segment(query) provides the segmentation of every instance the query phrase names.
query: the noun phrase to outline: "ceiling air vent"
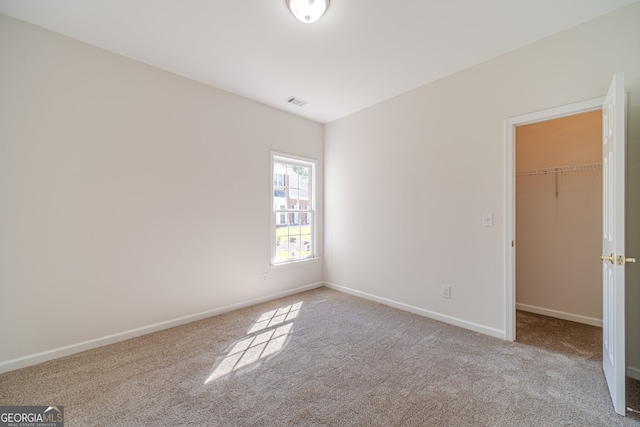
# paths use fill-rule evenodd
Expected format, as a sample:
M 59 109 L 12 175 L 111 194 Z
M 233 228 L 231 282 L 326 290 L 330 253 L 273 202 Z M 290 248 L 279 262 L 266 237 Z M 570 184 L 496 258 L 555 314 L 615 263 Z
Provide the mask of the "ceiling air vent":
M 295 105 L 299 107 L 305 106 L 309 102 L 302 100 L 302 99 L 291 96 L 285 100 L 285 102 Z

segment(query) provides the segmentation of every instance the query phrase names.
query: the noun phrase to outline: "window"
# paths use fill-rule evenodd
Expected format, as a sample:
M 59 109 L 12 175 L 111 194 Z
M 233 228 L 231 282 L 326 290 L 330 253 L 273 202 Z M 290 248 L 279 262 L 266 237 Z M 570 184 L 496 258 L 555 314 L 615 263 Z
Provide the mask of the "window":
M 283 173 L 274 173 L 274 188 L 280 189 L 284 188 L 285 184 L 285 174 Z
M 316 249 L 315 228 L 315 161 L 282 155 L 273 153 L 272 158 L 272 177 L 273 187 L 271 188 L 272 200 L 271 204 L 272 208 L 272 265 L 281 264 L 314 258 Z

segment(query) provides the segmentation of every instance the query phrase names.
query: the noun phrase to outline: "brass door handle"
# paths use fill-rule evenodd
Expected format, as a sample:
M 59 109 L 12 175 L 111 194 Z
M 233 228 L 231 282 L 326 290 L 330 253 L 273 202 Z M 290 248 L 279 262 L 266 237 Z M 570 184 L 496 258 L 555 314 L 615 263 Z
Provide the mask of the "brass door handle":
M 636 261 L 636 259 L 632 257 L 625 257 L 621 255 L 617 257 L 617 261 L 616 264 L 621 266 L 625 264 L 626 263 L 635 263 Z
M 607 260 L 611 262 L 611 264 L 614 264 L 615 260 L 615 256 L 613 253 L 609 256 L 602 255 L 601 254 L 599 258 L 604 261 L 608 261 Z
M 612 265 L 613 264 L 621 265 L 621 266 L 626 264 L 624 263 L 636 263 L 636 259 L 632 257 L 625 257 L 621 255 L 617 256 L 617 258 L 613 252 L 610 256 L 600 255 L 599 258 L 604 261 L 610 261 Z

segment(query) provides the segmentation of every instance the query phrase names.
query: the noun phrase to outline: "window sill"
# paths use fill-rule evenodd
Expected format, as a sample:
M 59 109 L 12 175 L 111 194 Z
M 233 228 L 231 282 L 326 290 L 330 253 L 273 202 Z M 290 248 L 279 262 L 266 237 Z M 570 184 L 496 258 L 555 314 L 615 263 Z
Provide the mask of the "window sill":
M 320 257 L 314 257 L 316 258 L 312 258 L 296 261 L 292 261 L 275 264 L 271 264 L 270 267 L 272 270 L 277 269 L 296 266 L 300 266 L 317 263 L 320 261 Z

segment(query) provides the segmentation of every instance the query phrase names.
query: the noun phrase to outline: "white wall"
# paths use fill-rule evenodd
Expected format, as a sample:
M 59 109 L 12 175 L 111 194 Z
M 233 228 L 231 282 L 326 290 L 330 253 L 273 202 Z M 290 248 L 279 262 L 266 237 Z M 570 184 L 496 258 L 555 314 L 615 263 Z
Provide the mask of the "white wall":
M 0 344 L 0 372 L 43 359 L 32 355 L 171 320 L 279 294 L 322 281 L 322 262 L 270 271 L 270 149 L 319 160 L 319 180 L 322 184 L 323 126 L 145 65 L 25 23 L 0 15 Z M 322 189 L 319 185 L 319 221 L 322 225 Z M 262 281 L 262 272 L 269 272 L 269 281 Z
M 629 95 L 628 157 L 629 165 L 628 218 L 640 218 L 637 187 L 640 177 L 640 3 L 445 78 L 326 125 L 325 130 L 325 281 L 351 290 L 408 305 L 429 314 L 498 336 L 504 332 L 505 246 L 504 219 L 505 201 L 504 154 L 504 122 L 506 118 L 604 96 L 615 72 L 624 71 Z M 630 364 L 640 367 L 639 268 L 628 267 L 628 300 L 636 305 L 628 310 Z M 640 254 L 639 225 L 629 223 L 627 243 L 630 253 Z M 495 227 L 482 227 L 481 214 L 494 212 Z M 440 298 L 441 285 L 451 286 L 451 299 Z

